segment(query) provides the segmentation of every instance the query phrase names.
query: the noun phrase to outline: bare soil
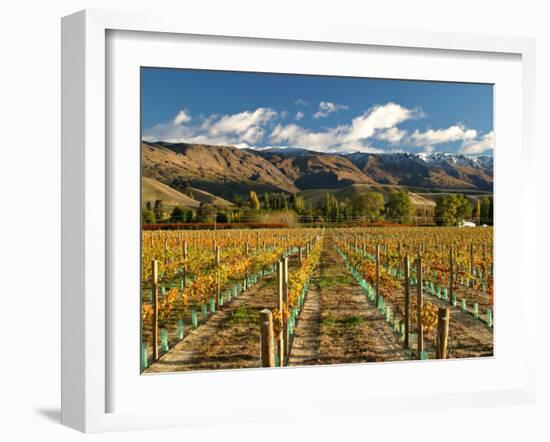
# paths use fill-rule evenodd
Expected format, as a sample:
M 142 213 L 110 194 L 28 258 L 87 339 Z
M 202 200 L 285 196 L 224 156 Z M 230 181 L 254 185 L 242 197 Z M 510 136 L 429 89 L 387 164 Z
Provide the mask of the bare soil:
M 145 373 L 171 372 L 180 371 L 246 368 L 260 367 L 260 346 L 259 319 L 260 311 L 265 308 L 274 310 L 277 304 L 276 281 L 276 273 L 265 277 L 253 287 L 217 312 L 205 323 L 191 332 L 158 360 L 145 370 Z M 289 266 L 291 270 L 297 266 L 297 257 L 292 255 L 289 259 Z
M 369 303 L 361 288 L 353 279 L 346 269 L 342 257 L 337 253 L 332 236 L 329 233 L 324 243 L 319 271 L 320 305 L 320 331 L 319 364 L 335 364 L 402 360 L 409 359 L 408 353 L 399 341 L 399 337 L 395 334 L 381 313 Z

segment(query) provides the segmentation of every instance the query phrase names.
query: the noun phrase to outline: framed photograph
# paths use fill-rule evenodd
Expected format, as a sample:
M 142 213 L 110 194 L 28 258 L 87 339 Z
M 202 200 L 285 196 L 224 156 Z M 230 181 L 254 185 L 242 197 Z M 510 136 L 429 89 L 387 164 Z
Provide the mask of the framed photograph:
M 198 19 L 182 25 L 176 18 L 102 11 L 85 11 L 63 18 L 62 423 L 85 432 L 372 413 L 376 410 L 432 409 L 532 402 L 534 395 L 534 279 L 528 277 L 534 232 L 529 226 L 535 196 L 528 171 L 534 160 L 534 42 L 530 39 L 330 27 L 257 27 L 252 23 L 212 24 Z

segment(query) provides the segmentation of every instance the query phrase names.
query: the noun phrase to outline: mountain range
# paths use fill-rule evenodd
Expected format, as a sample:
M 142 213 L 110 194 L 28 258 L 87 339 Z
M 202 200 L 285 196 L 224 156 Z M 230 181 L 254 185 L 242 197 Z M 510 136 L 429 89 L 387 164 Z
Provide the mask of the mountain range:
M 241 149 L 230 146 L 156 142 L 142 142 L 142 175 L 150 180 L 146 182 L 147 189 L 158 188 L 156 182 L 189 196 L 190 189 L 194 189 L 193 196 L 201 193 L 203 199 L 218 198 L 217 203 L 221 205 L 229 203 L 223 199 L 233 200 L 236 195 L 245 196 L 253 189 L 258 193 L 269 192 L 297 193 L 313 189 L 336 189 L 359 185 L 363 187 L 400 186 L 428 191 L 436 189 L 440 191 L 493 192 L 493 159 L 489 156 L 470 157 L 458 154 L 366 153 L 359 152 L 338 154 L 330 153 L 321 153 L 303 149 L 287 148 Z

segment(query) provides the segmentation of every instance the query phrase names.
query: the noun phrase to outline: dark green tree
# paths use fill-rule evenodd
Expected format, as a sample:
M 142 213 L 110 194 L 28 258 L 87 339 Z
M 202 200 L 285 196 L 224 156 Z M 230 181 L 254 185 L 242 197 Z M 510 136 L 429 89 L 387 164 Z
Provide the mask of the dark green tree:
M 294 209 L 299 214 L 305 211 L 305 205 L 303 197 L 297 194 L 293 194 L 291 198 L 291 203 L 292 209 Z
M 338 221 L 340 218 L 340 206 L 339 202 L 335 196 L 331 193 L 326 193 L 325 198 L 325 202 L 323 210 L 326 221 Z
M 402 224 L 407 224 L 412 222 L 414 211 L 414 207 L 408 194 L 403 191 L 392 191 L 389 195 L 388 201 L 386 204 L 386 218 L 390 220 L 396 221 Z
M 482 197 L 480 204 L 480 216 L 482 224 L 493 224 L 493 203 L 491 198 L 487 197 Z
M 264 202 L 264 208 L 267 210 L 271 209 L 271 200 L 270 195 L 267 191 L 263 196 Z
M 454 195 L 449 195 L 439 198 L 436 202 L 435 216 L 436 218 L 436 224 L 444 226 L 456 226 L 461 222 L 471 217 L 472 213 L 472 206 L 468 200 L 464 195 L 452 194 Z
M 164 218 L 164 208 L 163 201 L 159 199 L 157 199 L 154 204 L 154 208 L 153 210 L 156 220 L 156 222 L 162 222 Z
M 231 212 L 223 211 L 221 211 L 217 213 L 216 218 L 216 222 L 219 223 L 227 223 L 231 222 L 230 218 L 231 214 Z
M 153 211 L 146 207 L 142 209 L 142 223 L 145 224 L 152 224 L 156 223 L 156 219 Z
M 180 206 L 175 206 L 172 211 L 170 215 L 170 222 L 175 223 L 183 223 L 187 221 L 187 211 L 185 209 Z
M 384 210 L 384 198 L 382 194 L 378 192 L 370 191 L 364 193 L 360 193 L 354 196 L 352 203 L 354 214 L 361 219 L 370 220 L 377 220 L 381 218 Z
M 216 207 L 212 204 L 202 202 L 204 203 L 201 203 L 197 211 L 197 219 L 201 222 L 212 222 L 215 218 L 217 211 Z

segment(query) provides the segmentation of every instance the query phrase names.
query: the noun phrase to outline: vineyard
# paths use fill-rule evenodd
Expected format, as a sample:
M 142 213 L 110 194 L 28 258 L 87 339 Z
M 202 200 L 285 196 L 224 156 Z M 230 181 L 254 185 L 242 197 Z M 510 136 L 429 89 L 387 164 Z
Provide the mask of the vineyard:
M 146 230 L 142 231 L 141 368 L 144 373 L 221 369 L 391 361 L 417 359 L 480 357 L 493 355 L 493 252 L 492 228 L 372 227 L 339 228 L 190 230 Z

